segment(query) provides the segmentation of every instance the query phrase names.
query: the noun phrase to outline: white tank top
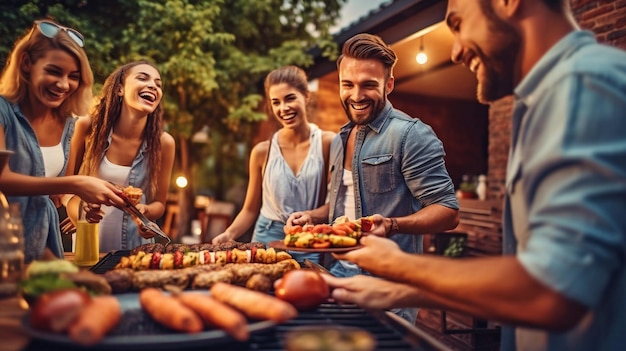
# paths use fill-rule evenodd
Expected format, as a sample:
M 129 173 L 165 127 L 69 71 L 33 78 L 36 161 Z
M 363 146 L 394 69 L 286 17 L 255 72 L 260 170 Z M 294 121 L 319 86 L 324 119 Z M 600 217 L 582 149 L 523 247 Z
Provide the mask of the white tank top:
M 324 161 L 322 147 L 322 130 L 314 124 L 310 124 L 310 147 L 306 158 L 296 176 L 284 159 L 277 138 L 277 132 L 272 137 L 271 145 L 263 179 L 262 203 L 261 214 L 268 219 L 285 223 L 289 215 L 294 212 L 313 209 L 318 207 L 324 166 Z
M 49 147 L 40 147 L 43 158 L 45 171 L 45 177 L 57 177 L 62 170 L 64 166 L 65 162 L 65 158 L 64 151 L 62 147 L 62 143 L 57 144 L 57 145 Z
M 351 171 L 344 169 L 343 172 L 343 184 L 346 188 L 345 200 L 344 205 L 344 214 L 351 220 L 355 220 L 356 215 L 355 210 L 354 184 Z
M 346 190 L 344 206 L 344 215 L 347 216 L 351 220 L 356 220 L 355 202 L 354 191 L 354 183 L 351 171 L 344 169 L 343 174 L 342 180 Z M 340 260 L 338 262 L 342 265 L 348 269 L 358 269 L 358 266 L 352 262 Z
M 104 213 L 104 217 L 99 224 L 99 240 L 100 252 L 107 252 L 113 250 L 118 250 L 122 244 L 122 237 L 121 239 L 122 230 L 123 212 L 115 207 L 103 205 L 102 209 Z M 98 173 L 100 178 L 114 183 L 120 185 L 127 185 L 131 167 L 118 165 L 110 162 L 105 155 L 100 165 Z

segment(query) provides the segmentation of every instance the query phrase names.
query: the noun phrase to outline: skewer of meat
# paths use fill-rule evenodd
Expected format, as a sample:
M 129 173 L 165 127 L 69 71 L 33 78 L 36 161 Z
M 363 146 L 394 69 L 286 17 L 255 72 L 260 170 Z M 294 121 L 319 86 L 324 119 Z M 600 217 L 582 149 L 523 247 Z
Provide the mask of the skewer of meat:
M 244 250 L 250 250 L 253 248 L 266 248 L 266 244 L 259 242 L 244 243 L 235 241 L 228 241 L 228 242 L 217 244 L 205 243 L 191 244 L 191 245 L 175 243 L 165 246 L 160 243 L 143 244 L 132 249 L 130 254 L 135 255 L 140 251 L 148 253 L 154 253 L 158 252 L 163 253 L 188 252 L 211 251 L 227 251 L 235 249 Z
M 193 289 L 208 289 L 218 282 L 225 282 L 242 286 L 249 286 L 253 289 L 264 291 L 268 290 L 263 278 L 257 278 L 253 281 L 250 281 L 253 276 L 257 274 L 265 276 L 272 282 L 281 278 L 288 271 L 301 268 L 298 262 L 292 259 L 272 264 L 249 263 L 245 264 L 211 265 L 201 265 L 188 268 L 169 270 L 146 270 L 136 271 L 130 268 L 116 269 L 105 272 L 104 277 L 111 287 L 114 293 L 120 293 L 140 290 L 146 287 L 157 287 L 161 288 L 167 285 L 174 285 L 182 289 L 189 287 Z
M 131 268 L 136 270 L 185 268 L 199 265 L 214 264 L 225 265 L 231 263 L 263 263 L 270 264 L 292 259 L 291 255 L 287 252 L 283 251 L 277 251 L 273 248 L 264 249 L 253 247 L 251 249 L 243 250 L 237 248 L 227 251 L 214 251 L 186 252 L 179 250 L 172 253 L 151 252 L 137 251 L 136 254 L 121 258 L 115 269 L 126 268 Z

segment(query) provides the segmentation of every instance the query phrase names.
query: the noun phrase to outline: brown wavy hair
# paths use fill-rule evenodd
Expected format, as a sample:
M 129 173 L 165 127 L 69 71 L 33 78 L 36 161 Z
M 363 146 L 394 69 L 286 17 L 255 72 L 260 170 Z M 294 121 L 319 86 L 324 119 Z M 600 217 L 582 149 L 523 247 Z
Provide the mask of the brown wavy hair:
M 344 57 L 347 57 L 359 60 L 366 60 L 370 59 L 379 61 L 383 65 L 385 72 L 385 80 L 387 81 L 393 74 L 393 70 L 397 62 L 397 57 L 395 53 L 388 44 L 387 44 L 378 36 L 366 33 L 360 33 L 350 38 L 343 44 L 342 51 L 336 62 L 337 68 L 339 68 L 340 64 Z
M 89 61 L 85 51 L 63 30 L 59 30 L 55 36 L 51 38 L 42 35 L 35 22 L 30 29 L 20 38 L 16 42 L 13 49 L 9 55 L 5 66 L 0 77 L 0 94 L 13 104 L 17 104 L 28 97 L 29 73 L 22 70 L 22 62 L 26 55 L 34 62 L 43 57 L 48 51 L 60 49 L 71 55 L 79 62 L 80 70 L 80 80 L 77 90 L 64 100 L 62 104 L 55 110 L 60 117 L 65 118 L 72 115 L 77 116 L 86 115 L 92 102 L 92 91 L 94 80 Z M 49 19 L 45 21 L 57 23 Z
M 149 65 L 158 70 L 157 66 L 150 62 L 142 60 L 129 63 L 119 67 L 110 75 L 106 78 L 94 109 L 91 113 L 91 128 L 86 139 L 85 156 L 79 174 L 96 175 L 108 144 L 108 137 L 121 115 L 123 100 L 117 93 L 123 85 L 131 68 L 143 64 Z M 147 122 L 142 139 L 146 143 L 148 156 L 148 172 L 150 181 L 146 198 L 150 202 L 157 190 L 158 175 L 160 171 L 161 159 L 161 143 L 160 138 L 164 131 L 163 126 L 162 100 L 154 111 L 147 116 Z

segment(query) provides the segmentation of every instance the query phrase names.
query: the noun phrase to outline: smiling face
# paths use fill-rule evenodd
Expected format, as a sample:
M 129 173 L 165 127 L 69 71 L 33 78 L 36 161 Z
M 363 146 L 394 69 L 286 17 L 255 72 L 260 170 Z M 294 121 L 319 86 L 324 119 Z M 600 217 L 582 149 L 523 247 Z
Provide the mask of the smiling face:
M 374 120 L 384 108 L 386 101 L 386 96 L 392 91 L 394 79 L 391 76 L 387 81 L 385 78 L 385 69 L 383 65 L 380 61 L 373 59 L 357 59 L 350 57 L 344 57 L 339 64 L 340 94 L 340 98 L 345 111 L 348 117 L 353 123 L 362 125 L 367 124 Z
M 284 127 L 293 127 L 303 122 L 307 122 L 306 117 L 306 108 L 307 98 L 297 89 L 287 83 L 281 83 L 270 86 L 268 90 L 272 113 L 283 126 Z
M 451 58 L 453 62 L 463 64 L 476 74 L 478 85 L 477 99 L 482 103 L 486 103 L 496 100 L 512 93 L 515 83 L 516 62 L 521 48 L 521 38 L 518 32 L 513 26 L 499 18 L 493 11 L 490 1 L 449 0 L 446 21 L 455 38 Z
M 147 64 L 140 64 L 131 68 L 125 78 L 123 87 L 121 88 L 120 95 L 124 97 L 124 103 L 126 107 L 147 115 L 155 110 L 161 101 L 162 95 L 162 83 L 160 74 L 157 69 Z
M 24 71 L 28 74 L 29 87 L 30 104 L 39 104 L 51 109 L 58 108 L 71 94 L 77 90 L 80 84 L 81 75 L 77 59 L 65 51 L 58 49 L 46 51 L 45 55 L 33 62 L 28 59 L 24 60 Z

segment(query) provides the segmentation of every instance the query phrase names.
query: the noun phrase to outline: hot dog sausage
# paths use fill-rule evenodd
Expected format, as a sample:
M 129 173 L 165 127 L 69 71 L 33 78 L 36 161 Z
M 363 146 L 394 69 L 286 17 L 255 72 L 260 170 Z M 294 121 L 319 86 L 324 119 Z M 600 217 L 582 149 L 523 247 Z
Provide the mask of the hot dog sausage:
M 248 339 L 249 333 L 246 318 L 239 312 L 225 304 L 207 295 L 195 294 L 181 294 L 176 296 L 183 304 L 197 313 L 206 323 L 222 329 L 239 341 L 244 341 Z
M 280 323 L 296 317 L 297 311 L 294 306 L 286 302 L 264 293 L 221 282 L 212 285 L 210 292 L 212 297 L 237 309 L 252 319 L 263 320 L 271 320 Z
M 139 299 L 142 307 L 154 320 L 169 328 L 179 331 L 191 333 L 196 333 L 202 331 L 203 327 L 202 321 L 196 313 L 184 305 L 176 298 L 172 296 L 166 295 L 158 289 L 154 288 L 144 288 L 140 293 Z
M 118 324 L 122 315 L 120 303 L 117 298 L 109 295 L 95 296 L 91 300 L 80 313 L 76 322 L 71 325 L 69 329 L 69 335 L 72 340 L 79 344 L 86 346 L 94 345 L 101 341 L 104 336 Z

